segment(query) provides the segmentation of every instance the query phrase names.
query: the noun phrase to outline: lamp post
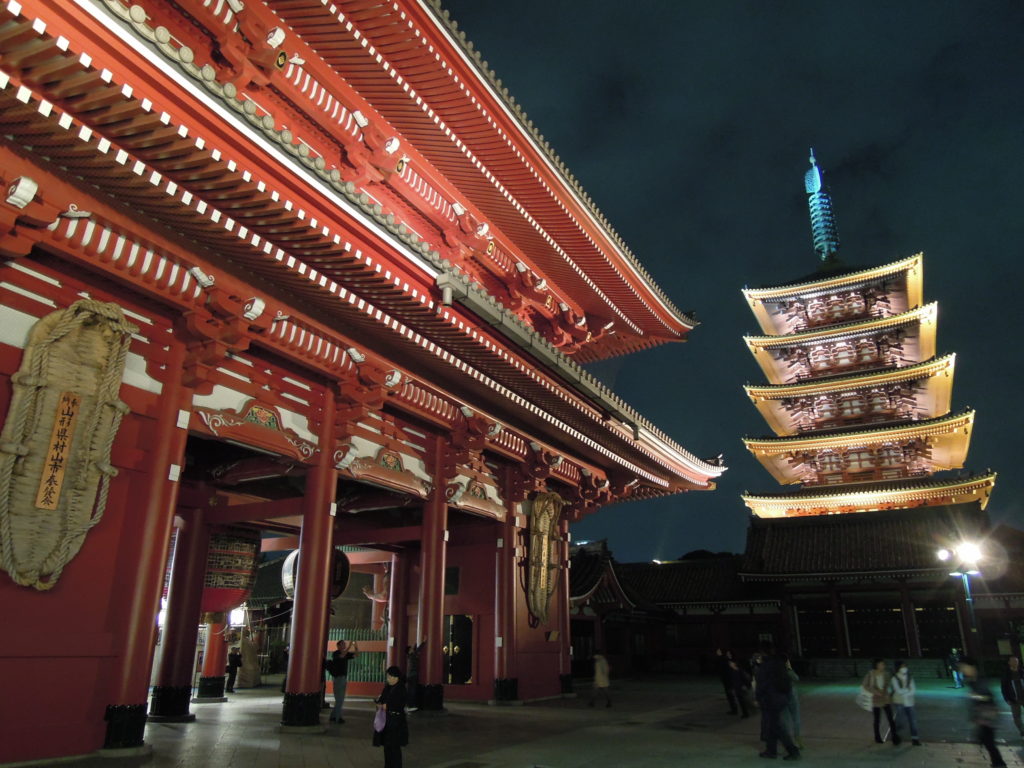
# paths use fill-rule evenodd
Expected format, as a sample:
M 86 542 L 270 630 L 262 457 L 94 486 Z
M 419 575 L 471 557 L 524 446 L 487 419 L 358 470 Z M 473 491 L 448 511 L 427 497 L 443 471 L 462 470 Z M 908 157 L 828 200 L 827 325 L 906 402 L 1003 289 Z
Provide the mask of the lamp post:
M 975 542 L 965 541 L 956 545 L 951 549 L 942 548 L 936 553 L 939 560 L 945 563 L 950 563 L 956 567 L 948 573 L 953 577 L 959 577 L 963 586 L 969 624 L 969 645 L 974 646 L 968 650 L 975 655 L 980 653 L 981 649 L 970 581 L 970 576 L 980 575 L 979 565 L 983 558 L 980 546 Z

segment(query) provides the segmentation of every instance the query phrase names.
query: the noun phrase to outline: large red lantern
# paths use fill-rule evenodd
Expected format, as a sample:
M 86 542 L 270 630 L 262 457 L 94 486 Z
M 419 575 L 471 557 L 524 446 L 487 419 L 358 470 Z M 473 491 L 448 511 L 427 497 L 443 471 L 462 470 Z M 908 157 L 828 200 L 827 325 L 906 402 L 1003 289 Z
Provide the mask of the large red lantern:
M 255 580 L 257 558 L 260 551 L 260 537 L 258 532 L 250 529 L 231 527 L 215 527 L 211 531 L 201 608 L 203 614 L 225 614 L 241 605 L 249 596 Z

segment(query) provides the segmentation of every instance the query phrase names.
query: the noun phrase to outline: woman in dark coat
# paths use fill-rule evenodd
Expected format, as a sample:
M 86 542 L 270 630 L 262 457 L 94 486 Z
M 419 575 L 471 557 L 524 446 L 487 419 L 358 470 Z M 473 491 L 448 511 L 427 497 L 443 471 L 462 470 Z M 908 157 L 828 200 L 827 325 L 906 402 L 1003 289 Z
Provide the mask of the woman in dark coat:
M 381 694 L 376 701 L 378 710 L 383 709 L 386 713 L 386 722 L 382 731 L 373 731 L 373 745 L 384 747 L 385 768 L 402 768 L 402 757 L 401 748 L 408 745 L 408 727 L 405 710 L 407 699 L 407 691 L 402 671 L 396 666 L 390 666 L 386 672 L 386 684 Z

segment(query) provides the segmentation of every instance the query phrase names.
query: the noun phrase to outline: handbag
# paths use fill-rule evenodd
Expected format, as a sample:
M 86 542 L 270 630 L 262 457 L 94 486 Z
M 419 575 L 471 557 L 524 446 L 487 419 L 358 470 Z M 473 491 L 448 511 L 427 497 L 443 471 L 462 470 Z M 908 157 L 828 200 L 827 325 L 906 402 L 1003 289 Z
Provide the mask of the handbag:
M 386 707 L 381 707 L 376 710 L 373 722 L 374 731 L 379 733 L 384 731 L 387 719 Z
M 861 687 L 856 696 L 855 699 L 857 706 L 866 711 L 872 711 L 874 707 L 873 700 L 873 696 L 871 692 Z

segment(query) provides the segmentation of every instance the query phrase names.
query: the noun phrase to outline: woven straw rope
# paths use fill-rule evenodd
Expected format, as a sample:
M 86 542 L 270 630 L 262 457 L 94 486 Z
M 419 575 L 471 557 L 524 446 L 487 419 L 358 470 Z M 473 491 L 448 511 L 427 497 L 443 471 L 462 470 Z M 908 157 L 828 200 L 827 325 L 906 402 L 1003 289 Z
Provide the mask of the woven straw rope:
M 139 329 L 126 321 L 118 305 L 85 298 L 38 321 L 31 331 L 20 371 L 13 376 L 14 393 L 0 440 L 0 566 L 19 584 L 46 591 L 55 585 L 64 567 L 78 552 L 88 531 L 101 520 L 107 501 L 110 479 L 117 471 L 108 463 L 114 439 L 127 406 L 118 396 L 131 334 Z M 61 392 L 76 392 L 82 399 L 57 510 L 36 509 L 35 498 L 46 457 L 52 424 Z

